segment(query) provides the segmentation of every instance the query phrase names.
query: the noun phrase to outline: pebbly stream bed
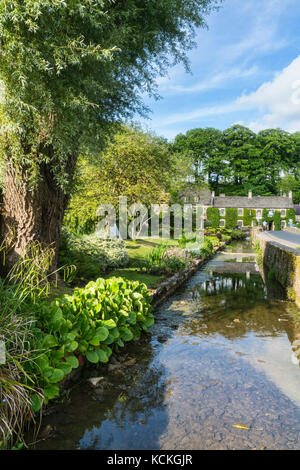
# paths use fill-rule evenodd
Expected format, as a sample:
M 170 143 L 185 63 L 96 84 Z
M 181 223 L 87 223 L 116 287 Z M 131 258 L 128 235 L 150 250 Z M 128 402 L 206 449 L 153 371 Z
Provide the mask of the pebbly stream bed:
M 90 376 L 102 377 L 96 388 L 92 387 L 85 377 L 71 392 L 70 399 L 56 406 L 52 413 L 44 417 L 36 449 L 184 449 L 300 449 L 300 368 L 297 356 L 300 352 L 300 313 L 293 304 L 273 298 L 269 295 L 255 264 L 250 262 L 232 262 L 231 252 L 239 252 L 251 257 L 251 249 L 237 245 L 226 253 L 217 255 L 182 288 L 155 312 L 156 322 L 149 334 L 136 344 L 130 344 L 114 358 L 108 373 L 92 370 Z

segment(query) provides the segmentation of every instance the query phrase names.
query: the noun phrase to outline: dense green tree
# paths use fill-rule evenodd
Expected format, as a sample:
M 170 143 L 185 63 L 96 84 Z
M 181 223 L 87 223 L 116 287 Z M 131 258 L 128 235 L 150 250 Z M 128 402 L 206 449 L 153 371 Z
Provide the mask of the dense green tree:
M 182 161 L 180 156 L 173 153 L 171 147 L 166 140 L 140 130 L 136 128 L 124 128 L 114 136 L 99 157 L 91 160 L 84 156 L 80 158 L 77 170 L 76 183 L 66 215 L 65 221 L 70 228 L 79 232 L 94 231 L 97 220 L 97 207 L 101 204 L 112 204 L 118 213 L 119 196 L 126 197 L 128 206 L 141 203 L 150 208 L 151 204 L 157 204 L 170 203 L 175 190 L 180 191 L 189 167 L 190 162 Z
M 190 153 L 193 161 L 195 182 L 205 180 L 213 187 L 218 185 L 220 176 L 224 177 L 227 171 L 227 167 L 222 150 L 222 131 L 212 128 L 197 128 L 188 131 L 184 134 L 177 135 L 174 141 L 174 149 L 178 152 L 183 152 Z
M 156 76 L 164 73 L 171 64 L 186 60 L 185 51 L 192 47 L 196 27 L 204 27 L 204 17 L 220 0 L 0 0 L 0 48 L 1 52 L 0 75 L 2 95 L 0 102 L 1 136 L 0 149 L 5 164 L 2 222 L 2 236 L 8 243 L 13 238 L 14 244 L 6 260 L 8 268 L 33 240 L 57 246 L 64 214 L 69 198 L 69 193 L 78 156 L 83 149 L 98 153 L 105 140 L 108 131 L 114 123 L 137 112 L 145 112 L 141 97 L 141 92 L 155 93 L 154 82 Z
M 293 164 L 293 157 L 295 149 L 295 144 L 290 134 L 287 132 L 280 129 L 267 129 L 258 133 L 257 138 L 261 156 L 260 161 L 261 163 L 260 170 L 270 188 L 276 188 L 276 184 L 278 183 L 282 171 L 289 171 Z
M 235 125 L 223 131 L 223 141 L 225 145 L 226 157 L 231 173 L 231 181 L 236 185 L 242 185 L 248 181 L 254 161 L 256 158 L 256 150 L 255 146 L 256 134 L 249 129 L 240 125 Z
M 277 190 L 279 193 L 283 193 L 288 194 L 291 190 L 293 194 L 293 199 L 296 204 L 300 201 L 300 181 L 297 179 L 291 174 L 287 174 L 280 179 L 279 180 L 277 186 Z
M 300 133 L 291 134 L 280 129 L 267 129 L 256 134 L 246 127 L 239 125 L 234 125 L 222 132 L 218 130 L 209 128 L 205 129 L 195 129 L 187 131 L 185 135 L 181 134 L 175 138 L 174 147 L 178 152 L 190 153 L 193 159 L 197 178 L 208 182 L 211 190 L 215 190 L 218 194 L 224 192 L 229 195 L 246 195 L 251 188 L 254 195 L 266 195 L 278 194 L 282 191 L 288 193 L 291 189 L 294 193 L 294 199 L 296 203 L 300 198 L 299 186 L 300 168 Z
M 298 179 L 300 179 L 300 132 L 295 132 L 297 133 L 292 134 L 291 138 L 292 138 L 294 144 L 294 148 L 291 160 L 291 165 L 290 172 Z

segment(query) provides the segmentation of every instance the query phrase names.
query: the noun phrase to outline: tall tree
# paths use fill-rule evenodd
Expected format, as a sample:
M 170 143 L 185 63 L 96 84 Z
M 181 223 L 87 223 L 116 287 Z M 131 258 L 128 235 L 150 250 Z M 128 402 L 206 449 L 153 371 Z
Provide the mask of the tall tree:
M 280 176 L 283 171 L 288 172 L 291 168 L 293 164 L 293 157 L 295 149 L 295 143 L 290 134 L 282 129 L 267 129 L 258 133 L 258 142 L 260 149 L 263 175 L 272 192 L 276 191 L 276 187 L 280 178 Z
M 205 180 L 214 188 L 218 185 L 220 176 L 225 177 L 226 173 L 226 165 L 222 145 L 222 132 L 213 128 L 196 128 L 186 132 L 186 134 L 181 134 L 177 135 L 174 141 L 174 149 L 178 152 L 184 152 L 189 153 L 193 161 L 194 173 L 195 181 L 198 182 Z
M 183 183 L 184 177 L 188 169 L 188 165 L 171 152 L 171 147 L 166 140 L 134 128 L 124 128 L 115 135 L 98 158 L 89 159 L 85 156 L 80 157 L 76 178 L 76 188 L 74 188 L 70 203 L 66 213 L 66 223 L 70 228 L 85 231 L 87 227 L 94 231 L 97 220 L 97 207 L 101 204 L 112 204 L 117 211 L 120 196 L 126 196 L 128 207 L 133 204 L 141 203 L 150 208 L 151 204 L 158 204 L 169 203 L 173 194 L 174 185 L 178 190 Z
M 256 134 L 246 127 L 239 125 L 234 125 L 222 132 L 216 129 L 210 128 L 203 129 L 199 128 L 190 130 L 183 134 L 179 134 L 174 141 L 174 149 L 178 152 L 189 153 L 192 157 L 196 181 L 207 181 L 211 189 L 233 195 L 246 195 L 250 189 L 257 195 L 269 195 L 276 194 L 284 188 L 294 187 L 298 195 L 298 186 L 294 183 L 300 178 L 300 132 L 291 134 L 280 129 L 267 129 Z
M 154 79 L 159 74 L 163 74 L 171 64 L 186 60 L 185 51 L 192 47 L 196 27 L 204 26 L 204 16 L 217 6 L 218 0 L 12 0 L 0 0 L 0 78 L 4 92 L 1 101 L 0 117 L 1 121 L 1 151 L 5 164 L 3 205 L 1 231 L 6 242 L 14 241 L 13 247 L 6 259 L 7 267 L 11 266 L 33 240 L 57 246 L 77 159 L 81 149 L 99 150 L 110 127 L 122 118 L 131 116 L 135 112 L 145 113 L 140 91 L 155 92 Z
M 228 160 L 228 164 L 231 170 L 231 179 L 235 185 L 244 185 L 248 180 L 250 173 L 252 160 L 254 160 L 256 155 L 255 146 L 256 138 L 256 134 L 246 127 L 239 125 L 234 125 L 223 131 L 223 139 L 226 149 L 226 159 Z

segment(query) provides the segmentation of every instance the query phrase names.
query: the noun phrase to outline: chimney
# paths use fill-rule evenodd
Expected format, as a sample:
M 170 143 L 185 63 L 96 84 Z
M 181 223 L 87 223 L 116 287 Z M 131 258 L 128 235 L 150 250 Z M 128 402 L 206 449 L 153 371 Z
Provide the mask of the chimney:
M 248 193 L 248 198 L 251 199 L 252 197 L 252 190 L 249 190 Z
M 293 197 L 293 192 L 291 191 L 289 191 L 289 199 L 291 199 L 292 201 Z

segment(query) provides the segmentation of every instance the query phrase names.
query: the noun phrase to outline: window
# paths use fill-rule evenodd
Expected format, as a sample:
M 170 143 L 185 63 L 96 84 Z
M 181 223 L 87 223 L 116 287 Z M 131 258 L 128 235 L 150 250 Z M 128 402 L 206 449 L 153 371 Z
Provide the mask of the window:
M 244 209 L 240 208 L 238 210 L 238 214 L 239 218 L 241 216 L 243 216 L 243 210 Z
M 287 228 L 286 227 L 286 221 L 281 221 L 281 229 Z
M 226 220 L 222 219 L 220 221 L 220 227 L 225 227 L 225 221 Z
M 243 227 L 243 221 L 242 220 L 238 220 L 238 225 L 239 227 Z
M 225 216 L 225 208 L 221 208 L 220 211 L 220 216 Z
M 199 199 L 196 195 L 194 198 L 194 202 L 196 203 L 199 202 Z
M 281 217 L 286 217 L 286 209 L 282 209 L 281 212 Z

